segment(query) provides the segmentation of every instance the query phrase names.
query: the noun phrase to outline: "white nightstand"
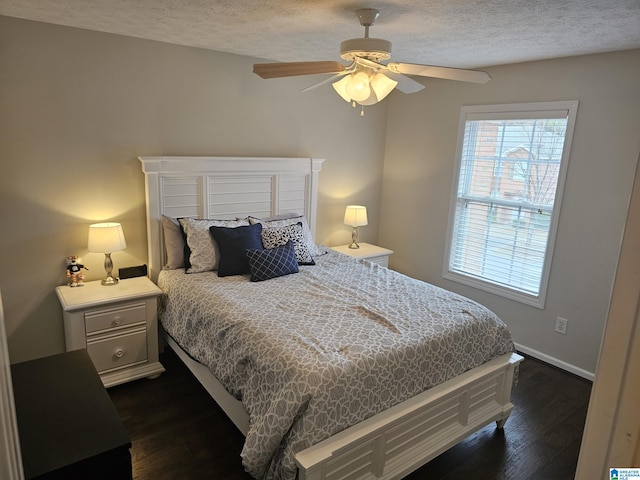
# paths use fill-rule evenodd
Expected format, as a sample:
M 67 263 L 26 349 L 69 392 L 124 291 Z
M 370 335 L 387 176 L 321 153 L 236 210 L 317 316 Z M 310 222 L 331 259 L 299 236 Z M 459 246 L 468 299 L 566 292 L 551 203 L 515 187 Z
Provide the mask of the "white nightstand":
M 88 282 L 81 287 L 60 286 L 55 289 L 63 310 L 66 350 L 68 351 L 86 348 L 105 386 L 107 387 L 144 377 L 155 378 L 166 369 L 159 363 L 157 315 L 157 298 L 163 292 L 145 276 L 120 281 L 116 286 L 103 286 L 100 281 Z
M 353 257 L 366 259 L 382 266 L 388 268 L 388 257 L 395 252 L 392 250 L 366 243 L 360 242 L 360 249 L 352 249 L 347 245 L 336 246 L 331 248 L 339 252 Z

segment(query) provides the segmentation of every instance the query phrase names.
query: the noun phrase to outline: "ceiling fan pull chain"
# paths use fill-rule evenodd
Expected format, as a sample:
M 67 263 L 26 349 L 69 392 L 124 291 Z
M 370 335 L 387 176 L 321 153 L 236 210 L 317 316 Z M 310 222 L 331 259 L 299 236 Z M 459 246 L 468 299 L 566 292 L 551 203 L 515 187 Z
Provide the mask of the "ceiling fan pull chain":
M 361 106 L 361 110 L 360 115 L 362 118 L 364 115 L 364 106 Z

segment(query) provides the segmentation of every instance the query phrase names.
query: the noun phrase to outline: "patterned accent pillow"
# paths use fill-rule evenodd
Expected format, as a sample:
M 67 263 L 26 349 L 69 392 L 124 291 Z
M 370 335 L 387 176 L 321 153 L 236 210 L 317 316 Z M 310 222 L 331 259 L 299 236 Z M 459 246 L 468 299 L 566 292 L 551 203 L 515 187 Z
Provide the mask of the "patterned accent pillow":
M 300 222 L 296 224 L 279 227 L 266 227 L 262 229 L 262 243 L 264 248 L 269 249 L 284 245 L 291 241 L 293 244 L 296 258 L 299 265 L 315 265 L 313 258 L 304 240 L 304 236 L 302 224 Z
M 304 236 L 304 241 L 310 254 L 313 256 L 321 255 L 325 253 L 315 243 L 305 216 L 298 215 L 293 217 L 280 219 L 281 218 L 273 217 L 266 219 L 262 219 L 250 216 L 247 218 L 251 224 L 262 223 L 265 228 L 282 227 L 301 223 Z
M 261 281 L 299 272 L 298 263 L 295 255 L 295 251 L 292 241 L 289 241 L 284 245 L 270 249 L 257 250 L 251 249 L 246 249 L 246 255 L 248 259 L 251 275 L 250 280 L 254 282 Z
M 186 235 L 186 241 L 190 251 L 189 260 L 190 266 L 186 269 L 186 273 L 198 273 L 213 270 L 217 270 L 220 257 L 219 247 L 211 235 L 208 227 L 215 226 L 234 228 L 240 226 L 248 226 L 249 222 L 245 219 L 241 220 L 222 220 L 181 218 L 179 221 Z
M 249 263 L 245 253 L 247 249 L 259 250 L 263 249 L 261 237 L 260 233 L 262 229 L 262 225 L 257 225 L 241 226 L 233 228 L 210 226 L 210 232 L 220 248 L 220 257 L 218 269 L 218 276 L 220 277 L 245 274 L 250 272 Z

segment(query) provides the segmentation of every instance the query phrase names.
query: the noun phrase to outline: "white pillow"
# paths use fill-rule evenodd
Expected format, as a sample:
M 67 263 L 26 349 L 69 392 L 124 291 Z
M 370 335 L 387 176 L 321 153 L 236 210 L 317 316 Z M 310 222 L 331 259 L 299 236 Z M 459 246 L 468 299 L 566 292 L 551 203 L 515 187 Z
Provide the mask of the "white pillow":
M 198 273 L 218 269 L 220 254 L 219 248 L 209 231 L 209 227 L 214 226 L 232 228 L 251 225 L 247 219 L 237 220 L 224 220 L 181 218 L 179 221 L 186 235 L 187 244 L 190 249 L 190 266 L 185 273 Z

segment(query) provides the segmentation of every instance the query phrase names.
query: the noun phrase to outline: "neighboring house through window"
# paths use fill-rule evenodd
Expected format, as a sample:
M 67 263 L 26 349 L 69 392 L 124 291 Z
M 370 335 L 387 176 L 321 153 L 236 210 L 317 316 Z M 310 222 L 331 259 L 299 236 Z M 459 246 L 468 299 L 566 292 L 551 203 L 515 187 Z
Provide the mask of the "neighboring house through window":
M 444 277 L 532 305 L 543 309 L 553 249 L 577 106 L 577 101 L 462 107 L 459 128 L 455 179 L 444 269 Z

